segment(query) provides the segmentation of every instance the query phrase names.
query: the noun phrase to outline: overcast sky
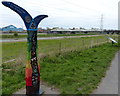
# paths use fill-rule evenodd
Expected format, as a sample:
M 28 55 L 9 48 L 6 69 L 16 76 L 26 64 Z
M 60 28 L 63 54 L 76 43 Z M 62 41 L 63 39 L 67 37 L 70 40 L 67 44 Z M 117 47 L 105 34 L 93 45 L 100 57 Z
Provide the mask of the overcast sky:
M 39 27 L 47 28 L 45 27 L 60 27 L 67 28 L 78 27 L 83 27 L 88 29 L 92 27 L 96 28 L 100 28 L 101 14 L 103 14 L 103 27 L 106 29 L 118 29 L 118 1 L 120 0 L 8 0 L 24 8 L 25 9 L 34 17 L 38 15 L 44 14 L 49 16 L 50 17 L 43 19 L 39 25 Z M 1 4 L 0 5 L 0 27 L 3 27 L 9 25 L 14 25 L 17 27 L 21 27 L 25 29 L 25 26 L 22 20 L 19 15 L 8 8 Z M 3 0 L 0 0 L 1 1 Z

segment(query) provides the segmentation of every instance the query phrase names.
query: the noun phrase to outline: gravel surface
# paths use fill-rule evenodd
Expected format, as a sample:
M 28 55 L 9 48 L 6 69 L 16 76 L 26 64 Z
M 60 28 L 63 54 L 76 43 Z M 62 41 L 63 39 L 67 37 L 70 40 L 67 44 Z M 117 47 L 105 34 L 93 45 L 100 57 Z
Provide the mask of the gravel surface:
M 55 94 L 55 96 L 59 95 L 60 94 L 59 89 L 54 87 L 55 86 L 48 86 L 48 84 L 42 81 L 40 83 L 40 91 L 41 89 L 44 93 L 43 96 L 47 94 Z M 26 93 L 26 89 L 24 88 L 17 91 L 18 92 L 13 93 L 13 96 L 17 95 L 18 94 L 22 94 L 22 96 L 24 96 Z
M 56 39 L 69 38 L 73 38 L 86 37 L 90 37 L 101 36 L 103 35 L 83 35 L 81 36 L 66 36 L 52 37 L 38 37 L 37 40 L 45 40 Z M 0 42 L 27 42 L 27 38 L 19 38 L 17 39 L 3 39 L 1 40 L 0 38 Z
M 113 60 L 109 69 L 106 73 L 105 79 L 104 77 L 102 80 L 102 81 L 98 87 L 98 89 L 97 89 L 92 93 L 95 94 L 118 94 L 118 55 L 119 53 L 120 55 L 120 51 L 118 52 L 117 53 L 117 54 L 116 54 L 114 59 Z

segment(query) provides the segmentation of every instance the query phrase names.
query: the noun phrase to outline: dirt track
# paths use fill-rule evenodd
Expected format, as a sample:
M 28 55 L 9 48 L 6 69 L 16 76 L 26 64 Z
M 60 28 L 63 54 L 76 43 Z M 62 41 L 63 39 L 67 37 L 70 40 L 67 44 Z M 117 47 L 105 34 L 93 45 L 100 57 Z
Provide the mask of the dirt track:
M 43 96 L 46 94 L 54 94 L 59 95 L 60 94 L 59 89 L 58 89 L 53 86 L 48 86 L 48 84 L 42 81 L 40 83 L 40 90 L 44 91 L 44 95 Z M 17 91 L 18 92 L 13 93 L 13 96 L 19 94 L 25 95 L 26 93 L 26 89 L 24 88 Z
M 66 36 L 52 37 L 40 37 L 42 38 L 38 37 L 38 40 L 45 40 L 54 39 L 58 39 L 69 38 L 73 38 L 86 37 L 90 37 L 101 36 L 103 35 L 84 35 L 80 36 Z M 0 40 L 0 42 L 27 42 L 27 39 L 26 38 L 22 38 L 20 39 L 4 39 Z
M 104 77 L 103 79 L 99 86 L 98 85 L 98 89 L 97 89 L 92 93 L 95 94 L 118 94 L 118 62 L 119 64 L 118 60 L 118 56 L 120 53 L 120 52 L 119 50 L 117 54 L 116 54 L 114 59 L 113 60 L 109 69 L 106 73 L 105 79 Z

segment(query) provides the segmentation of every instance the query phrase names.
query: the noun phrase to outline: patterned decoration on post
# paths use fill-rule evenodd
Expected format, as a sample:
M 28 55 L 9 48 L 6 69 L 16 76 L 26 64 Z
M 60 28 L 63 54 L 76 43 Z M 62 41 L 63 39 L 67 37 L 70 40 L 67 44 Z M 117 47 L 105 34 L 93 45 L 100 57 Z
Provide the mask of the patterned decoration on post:
M 19 14 L 23 20 L 25 25 L 27 29 L 28 37 L 27 36 L 28 45 L 27 58 L 26 71 L 25 75 L 26 73 L 26 95 L 39 94 L 39 90 L 40 78 L 40 67 L 37 61 L 37 52 L 36 54 L 37 50 L 37 29 L 38 25 L 42 19 L 46 18 L 47 17 L 49 16 L 45 15 L 38 15 L 37 17 L 33 18 L 31 16 L 26 10 L 11 2 L 5 1 L 3 1 L 2 4 Z

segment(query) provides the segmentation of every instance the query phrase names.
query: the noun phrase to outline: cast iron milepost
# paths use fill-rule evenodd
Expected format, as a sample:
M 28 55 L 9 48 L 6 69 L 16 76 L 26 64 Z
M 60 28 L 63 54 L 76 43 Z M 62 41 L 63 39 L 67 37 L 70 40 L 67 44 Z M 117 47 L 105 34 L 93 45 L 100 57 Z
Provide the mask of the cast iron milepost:
M 15 4 L 11 2 L 5 1 L 3 1 L 2 4 L 19 14 L 21 18 L 22 18 L 27 29 L 28 37 L 27 36 L 28 45 L 27 58 L 26 71 L 25 75 L 26 79 L 26 95 L 33 96 L 33 94 L 39 94 L 39 90 L 40 78 L 40 67 L 37 61 L 37 29 L 38 25 L 42 19 L 46 18 L 47 17 L 49 16 L 45 15 L 38 15 L 37 17 L 33 18 L 31 16 L 26 10 Z

